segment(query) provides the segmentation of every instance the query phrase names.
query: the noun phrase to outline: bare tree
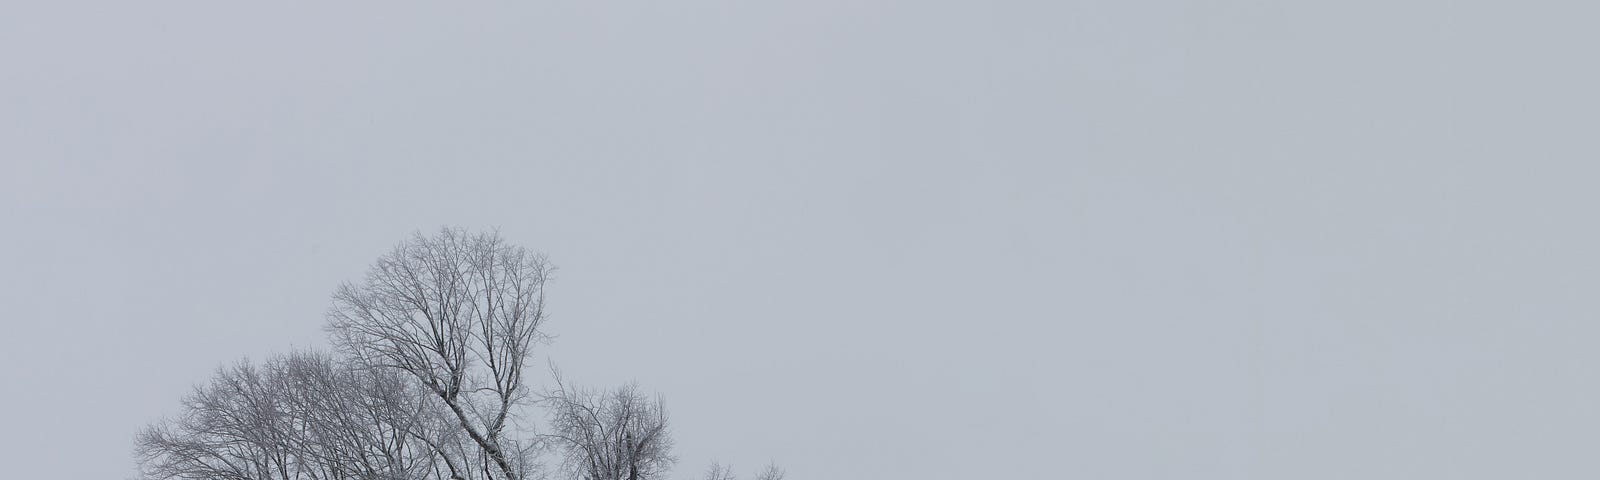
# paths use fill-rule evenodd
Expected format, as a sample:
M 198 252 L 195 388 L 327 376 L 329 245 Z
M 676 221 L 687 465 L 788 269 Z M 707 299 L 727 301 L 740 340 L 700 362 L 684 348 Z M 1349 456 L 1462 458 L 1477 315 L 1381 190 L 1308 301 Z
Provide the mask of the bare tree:
M 732 466 L 713 462 L 704 475 L 704 480 L 738 480 L 737 476 L 734 472 Z M 756 476 L 756 480 L 782 480 L 786 477 L 786 472 L 775 464 L 769 464 Z
M 543 452 L 558 452 L 563 472 L 578 480 L 654 480 L 666 477 L 675 463 L 666 411 L 659 397 L 645 396 L 635 384 L 604 390 L 570 388 L 556 375 L 556 388 L 534 392 L 524 382 L 524 366 L 535 344 L 543 340 L 544 286 L 553 270 L 543 257 L 503 241 L 497 234 L 445 229 L 431 236 L 415 235 L 376 261 L 362 282 L 342 284 L 334 294 L 326 328 L 343 356 L 305 352 L 272 358 L 258 366 L 245 362 L 222 370 L 184 399 L 181 415 L 152 425 L 138 436 L 136 448 L 144 477 L 153 479 L 290 480 L 534 480 L 545 473 L 539 461 Z M 551 429 L 546 435 L 533 435 L 524 413 L 535 403 L 547 407 Z M 713 465 L 710 480 L 733 480 L 732 469 Z M 783 472 L 771 466 L 758 480 L 782 480 Z
M 555 374 L 557 387 L 544 396 L 550 415 L 551 431 L 548 435 L 562 456 L 563 470 L 573 478 L 583 480 L 650 480 L 660 478 L 669 472 L 676 460 L 670 452 L 673 442 L 669 431 L 666 411 L 660 398 L 648 398 L 632 383 L 611 390 L 598 391 L 568 386 Z
M 141 458 L 141 468 L 146 477 L 184 479 L 229 479 L 248 480 L 277 478 L 291 473 L 281 456 L 280 445 L 271 439 L 283 430 L 282 413 L 275 404 L 277 395 L 267 394 L 259 372 L 252 364 L 242 363 L 230 369 L 219 369 L 210 384 L 199 387 L 183 400 L 182 416 L 147 427 L 138 437 L 136 450 Z
M 737 477 L 734 473 L 731 465 L 723 465 L 714 461 L 708 468 L 704 476 L 704 480 L 737 480 Z
M 761 473 L 757 475 L 756 480 L 783 480 L 786 476 L 786 471 L 774 464 L 769 464 Z
M 299 353 L 270 359 L 259 366 L 246 361 L 217 371 L 210 383 L 197 387 L 184 401 L 180 416 L 148 426 L 137 438 L 136 447 L 144 477 L 164 479 L 310 480 L 443 478 L 437 464 L 443 457 L 428 445 L 431 432 L 423 427 L 430 408 L 403 378 L 349 367 L 321 353 Z
M 528 479 L 534 468 L 535 439 L 509 436 L 530 396 L 523 383 L 523 366 L 534 344 L 542 338 L 539 328 L 544 320 L 544 285 L 552 270 L 544 257 L 507 243 L 495 233 L 470 234 L 462 230 L 445 229 L 430 237 L 418 234 L 378 260 L 361 284 L 347 283 L 336 291 L 327 326 L 337 346 L 365 365 L 409 374 L 450 412 L 457 425 L 496 473 L 482 472 L 486 477 L 519 480 Z

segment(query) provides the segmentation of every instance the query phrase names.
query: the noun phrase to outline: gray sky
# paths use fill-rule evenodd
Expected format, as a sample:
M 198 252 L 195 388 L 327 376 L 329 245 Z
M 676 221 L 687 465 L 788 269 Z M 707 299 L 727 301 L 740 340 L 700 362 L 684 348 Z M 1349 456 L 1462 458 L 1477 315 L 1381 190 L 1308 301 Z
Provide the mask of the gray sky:
M 1593 439 L 1600 433 L 1598 193 L 1596 9 L 1550 2 L 1077 2 L 811 1 L 153 2 L 8 2 L 0 7 L 0 288 L 6 346 L 0 349 L 0 455 L 14 478 L 122 478 L 133 473 L 131 437 L 223 362 L 325 343 L 320 328 L 331 291 L 415 229 L 499 227 L 510 240 L 547 253 L 561 269 L 550 291 L 557 344 L 539 353 L 587 384 L 637 380 L 668 398 L 686 480 L 715 458 L 749 471 L 776 459 L 797 479 L 1127 478 L 1472 479 L 1597 477 Z

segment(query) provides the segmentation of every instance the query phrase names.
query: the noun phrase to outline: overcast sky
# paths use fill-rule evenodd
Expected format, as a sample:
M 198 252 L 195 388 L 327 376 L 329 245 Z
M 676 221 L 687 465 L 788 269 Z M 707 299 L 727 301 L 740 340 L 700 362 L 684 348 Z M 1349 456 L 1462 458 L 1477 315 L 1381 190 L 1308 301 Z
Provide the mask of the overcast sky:
M 796 479 L 1418 479 L 1594 478 L 1600 421 L 1600 286 L 1596 8 L 1541 2 L 604 1 L 420 2 L 14 1 L 0 4 L 0 457 L 12 478 L 119 479 L 133 475 L 132 437 L 224 362 L 325 344 L 322 327 L 330 293 L 414 230 L 499 227 L 509 240 L 546 253 L 561 271 L 549 290 L 555 345 L 535 353 L 585 384 L 637 381 L 668 399 L 685 480 L 717 458 L 749 472 L 774 459 Z

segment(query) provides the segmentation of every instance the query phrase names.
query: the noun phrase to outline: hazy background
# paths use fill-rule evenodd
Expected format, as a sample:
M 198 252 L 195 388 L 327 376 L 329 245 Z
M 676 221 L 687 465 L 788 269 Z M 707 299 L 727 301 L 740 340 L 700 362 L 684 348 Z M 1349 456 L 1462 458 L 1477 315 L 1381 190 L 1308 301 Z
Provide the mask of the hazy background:
M 1036 478 L 1478 479 L 1595 477 L 1600 415 L 1597 177 L 1596 9 L 1577 2 L 949 2 L 945 1 L 29 2 L 0 3 L 0 456 L 11 478 L 118 479 L 133 474 L 133 432 L 177 408 L 180 397 L 222 363 L 324 343 L 321 328 L 330 293 L 415 229 L 499 227 L 510 240 L 547 253 L 561 270 L 550 291 L 556 345 L 538 352 L 587 384 L 640 383 L 667 396 L 684 480 L 718 458 L 748 473 L 775 459 L 797 480 Z

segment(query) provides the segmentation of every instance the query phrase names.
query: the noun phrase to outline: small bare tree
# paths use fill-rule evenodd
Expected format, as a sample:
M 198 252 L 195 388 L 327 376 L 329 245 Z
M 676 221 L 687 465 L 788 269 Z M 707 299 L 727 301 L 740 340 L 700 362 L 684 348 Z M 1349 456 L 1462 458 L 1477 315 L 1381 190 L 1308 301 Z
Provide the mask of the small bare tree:
M 704 476 L 704 480 L 737 480 L 737 476 L 735 475 L 731 466 L 713 462 L 708 468 Z
M 704 480 L 738 480 L 737 476 L 734 472 L 732 466 L 713 462 L 704 475 Z M 785 471 L 775 464 L 769 464 L 756 476 L 756 480 L 783 480 L 786 475 Z
M 563 470 L 575 480 L 650 480 L 661 478 L 668 473 L 676 460 L 670 453 L 673 442 L 669 431 L 666 411 L 660 397 L 648 398 L 632 383 L 610 390 L 598 391 L 568 386 L 556 374 L 556 388 L 544 396 L 550 415 L 551 431 L 547 436 L 561 454 Z
M 533 438 L 522 439 L 509 434 L 530 397 L 523 383 L 523 366 L 534 345 L 542 338 L 539 328 L 544 320 L 544 286 L 552 270 L 543 256 L 506 243 L 497 233 L 471 234 L 463 230 L 445 229 L 430 237 L 417 234 L 378 260 L 361 284 L 347 283 L 336 291 L 327 326 L 337 346 L 365 365 L 407 373 L 443 405 L 483 459 L 494 467 L 496 474 L 485 476 L 513 480 L 527 479 L 535 467 Z

